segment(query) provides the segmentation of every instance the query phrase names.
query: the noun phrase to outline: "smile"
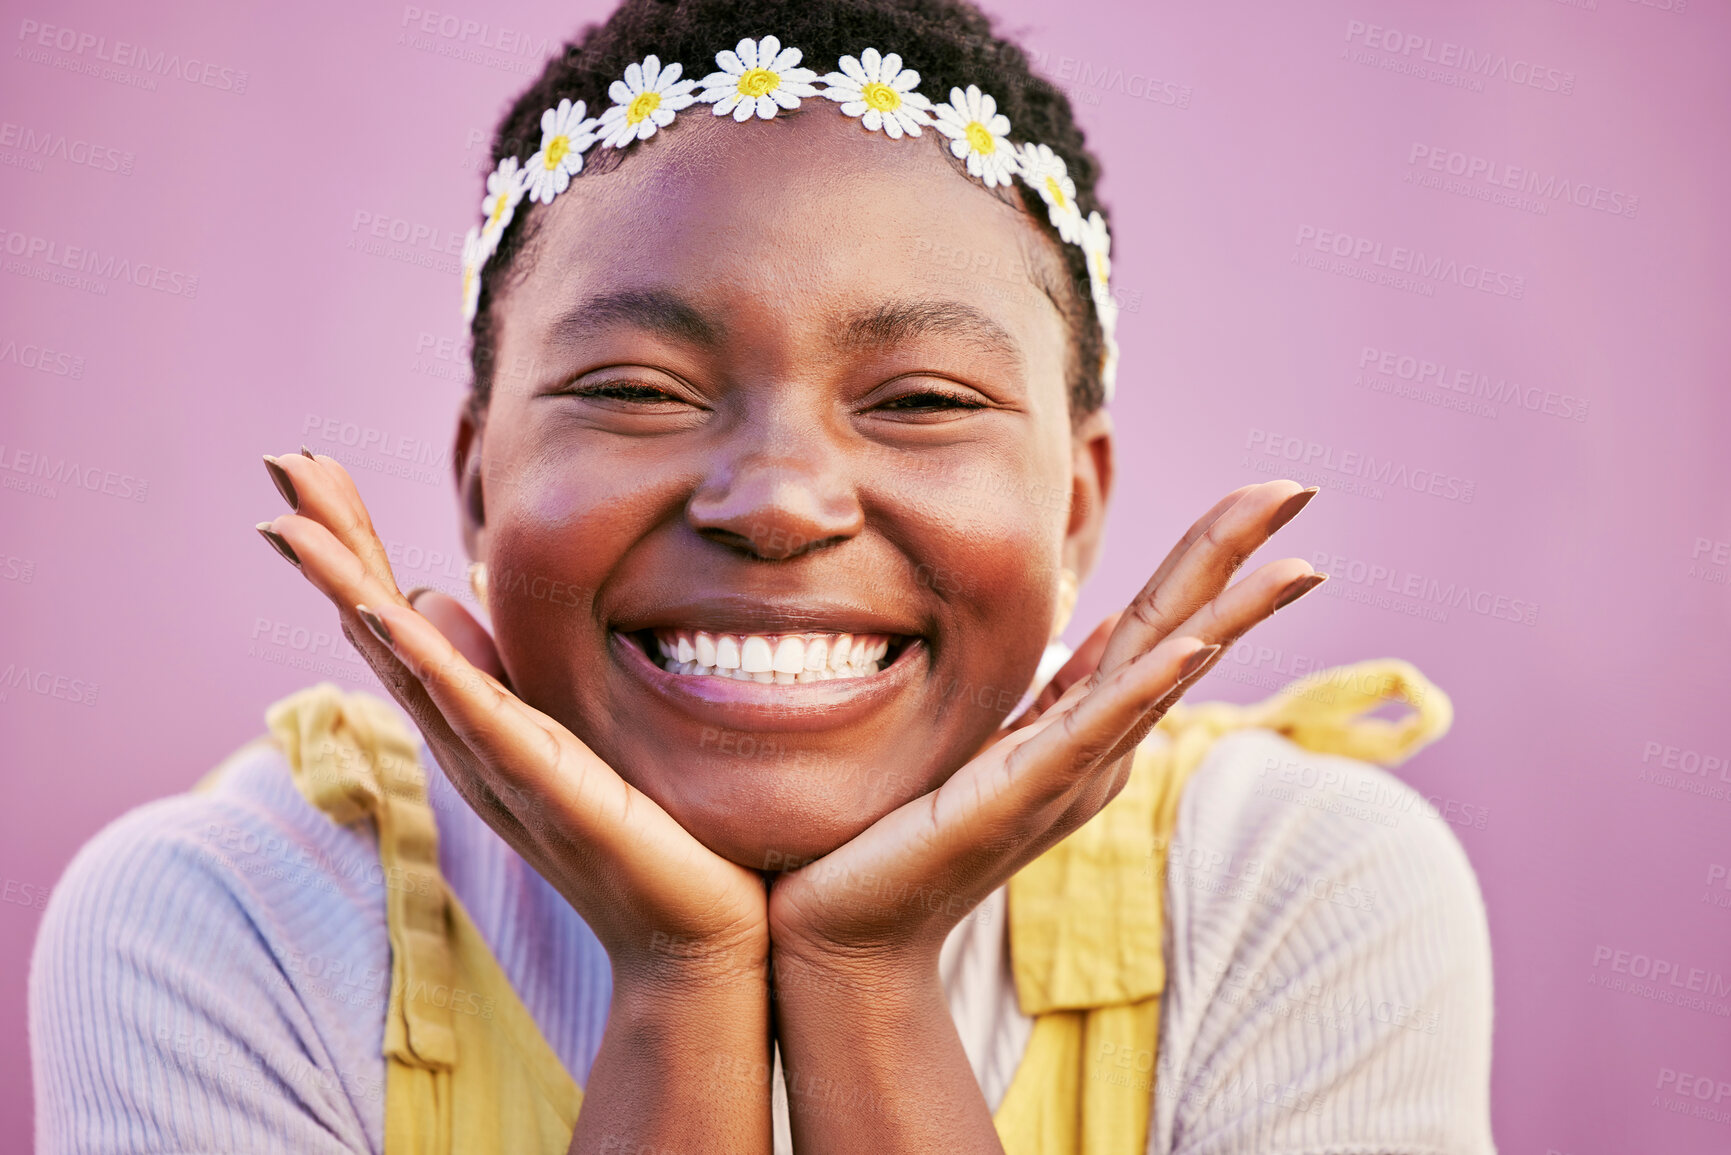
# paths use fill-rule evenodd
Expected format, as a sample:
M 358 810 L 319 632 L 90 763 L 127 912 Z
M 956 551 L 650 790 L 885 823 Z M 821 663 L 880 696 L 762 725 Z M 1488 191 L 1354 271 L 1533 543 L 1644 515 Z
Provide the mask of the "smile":
M 655 629 L 647 641 L 659 655 L 663 670 L 685 676 L 705 676 L 783 685 L 872 677 L 877 675 L 893 647 L 899 654 L 906 640 L 879 633 L 860 634 L 812 632 L 793 634 L 742 634 L 695 630 Z

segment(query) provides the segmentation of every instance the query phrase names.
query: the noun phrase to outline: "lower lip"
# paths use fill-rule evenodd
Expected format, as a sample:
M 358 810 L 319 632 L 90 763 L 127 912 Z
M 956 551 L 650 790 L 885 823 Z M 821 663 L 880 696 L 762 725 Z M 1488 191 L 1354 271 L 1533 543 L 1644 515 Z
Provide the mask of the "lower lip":
M 706 723 L 736 727 L 797 731 L 823 730 L 846 724 L 877 710 L 912 683 L 928 652 L 920 639 L 911 640 L 892 663 L 873 676 L 806 683 L 761 683 L 709 675 L 680 675 L 669 672 L 649 659 L 642 649 L 616 631 L 609 636 L 614 658 L 631 674 L 677 708 Z

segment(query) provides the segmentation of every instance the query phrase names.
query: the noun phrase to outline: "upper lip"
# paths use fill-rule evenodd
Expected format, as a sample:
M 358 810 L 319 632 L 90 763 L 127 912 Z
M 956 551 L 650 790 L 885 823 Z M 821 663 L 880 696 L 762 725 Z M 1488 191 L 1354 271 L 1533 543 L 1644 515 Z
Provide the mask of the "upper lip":
M 654 607 L 614 616 L 609 625 L 623 634 L 655 629 L 687 629 L 740 634 L 783 634 L 812 632 L 866 634 L 919 635 L 924 631 L 909 618 L 889 615 L 829 597 L 817 596 L 795 599 L 772 599 L 740 594 L 722 594 L 659 604 Z

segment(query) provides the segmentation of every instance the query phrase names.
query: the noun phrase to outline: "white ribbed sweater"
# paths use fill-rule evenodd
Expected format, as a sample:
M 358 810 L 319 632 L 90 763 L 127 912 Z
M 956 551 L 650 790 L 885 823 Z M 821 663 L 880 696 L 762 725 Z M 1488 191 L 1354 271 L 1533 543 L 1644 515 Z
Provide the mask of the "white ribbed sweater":
M 1224 737 L 1185 789 L 1167 879 L 1167 962 L 1157 1072 L 1126 1067 L 1123 1078 L 1152 1087 L 1156 1107 L 1148 1151 L 1160 1155 L 1483 1155 L 1494 1151 L 1489 1129 L 1490 959 L 1485 915 L 1473 872 L 1451 831 L 1417 794 L 1374 767 L 1304 751 L 1267 731 Z M 338 827 L 303 801 L 280 755 L 262 744 L 232 763 L 213 793 L 165 798 L 118 819 L 80 852 L 53 894 L 37 944 L 29 990 L 39 1153 L 149 1153 L 380 1153 L 383 1144 L 383 1017 L 390 970 L 383 887 L 370 826 Z M 581 1085 L 601 1040 L 611 978 L 604 951 L 572 909 L 466 806 L 425 753 L 439 826 L 441 867 L 552 1047 Z M 1018 1064 L 1031 1027 L 1013 997 L 1001 890 L 957 928 L 942 954 L 942 976 L 962 1041 L 989 1105 L 998 1105 Z M 1356 801 L 1337 784 L 1377 779 Z M 777 1147 L 786 1152 L 785 1103 L 778 1101 Z

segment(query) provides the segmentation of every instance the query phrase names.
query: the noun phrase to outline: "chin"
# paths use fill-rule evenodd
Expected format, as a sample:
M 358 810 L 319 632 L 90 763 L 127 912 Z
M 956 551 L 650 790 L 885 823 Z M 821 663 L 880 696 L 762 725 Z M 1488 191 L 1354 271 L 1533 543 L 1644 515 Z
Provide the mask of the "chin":
M 795 868 L 839 848 L 890 812 L 937 787 L 966 757 L 957 757 L 940 764 L 909 765 L 889 750 L 879 759 L 860 758 L 859 746 L 840 735 L 761 732 L 706 726 L 694 747 L 649 740 L 649 735 L 634 736 L 603 754 L 627 781 L 653 799 L 701 843 L 720 856 L 751 870 L 771 871 Z

